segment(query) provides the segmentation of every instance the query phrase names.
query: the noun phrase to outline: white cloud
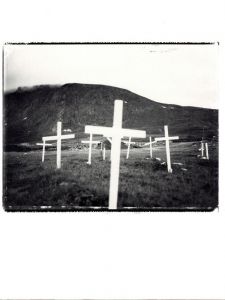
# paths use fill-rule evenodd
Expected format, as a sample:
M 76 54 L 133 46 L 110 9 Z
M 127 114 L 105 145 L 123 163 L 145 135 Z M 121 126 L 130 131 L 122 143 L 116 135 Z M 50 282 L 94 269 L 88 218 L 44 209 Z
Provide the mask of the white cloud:
M 218 45 L 118 45 L 113 45 L 5 45 L 5 90 L 16 88 L 19 86 L 28 86 L 42 84 L 62 84 L 70 82 L 80 83 L 101 84 L 109 85 L 124 88 L 143 96 L 160 102 L 184 105 L 189 105 L 216 108 L 218 107 L 218 81 L 217 59 Z

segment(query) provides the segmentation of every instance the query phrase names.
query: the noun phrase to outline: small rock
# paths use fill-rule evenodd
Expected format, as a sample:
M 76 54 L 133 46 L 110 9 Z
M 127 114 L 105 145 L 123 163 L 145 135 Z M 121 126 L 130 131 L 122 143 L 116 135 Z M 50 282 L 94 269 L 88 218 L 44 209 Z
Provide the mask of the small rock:
M 67 182 L 62 182 L 58 185 L 63 186 L 68 186 L 70 184 Z

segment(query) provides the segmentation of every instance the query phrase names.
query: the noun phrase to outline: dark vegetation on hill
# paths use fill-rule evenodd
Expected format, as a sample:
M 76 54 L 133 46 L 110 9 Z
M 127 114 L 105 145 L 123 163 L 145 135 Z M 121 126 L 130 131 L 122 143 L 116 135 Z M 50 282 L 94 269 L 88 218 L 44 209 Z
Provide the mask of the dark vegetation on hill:
M 169 133 L 173 135 L 179 135 L 181 139 L 198 140 L 202 137 L 202 133 L 203 127 L 205 132 L 205 138 L 211 139 L 218 136 L 218 110 L 190 107 L 185 107 L 160 103 L 143 97 L 124 89 L 108 86 L 100 85 L 78 84 L 67 84 L 60 86 L 52 86 L 46 85 L 31 88 L 19 89 L 17 91 L 5 94 L 4 101 L 4 122 L 5 144 L 28 143 L 42 141 L 40 137 L 55 134 L 57 121 L 61 120 L 63 123 L 63 129 L 70 129 L 76 133 L 76 138 L 85 138 L 84 129 L 84 125 L 112 126 L 114 101 L 116 99 L 120 99 L 124 101 L 123 119 L 123 127 L 143 130 L 147 130 L 147 135 L 163 135 L 163 125 L 169 125 Z

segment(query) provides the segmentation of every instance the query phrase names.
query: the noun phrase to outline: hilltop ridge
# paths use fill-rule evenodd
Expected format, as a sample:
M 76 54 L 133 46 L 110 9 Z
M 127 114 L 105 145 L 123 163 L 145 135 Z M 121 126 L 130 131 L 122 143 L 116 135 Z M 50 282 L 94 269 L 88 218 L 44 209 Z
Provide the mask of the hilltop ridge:
M 124 100 L 123 121 L 123 127 L 135 129 L 146 130 L 148 135 L 159 135 L 163 134 L 163 125 L 169 125 L 169 133 L 178 135 L 182 138 L 193 140 L 201 139 L 203 127 L 206 134 L 206 138 L 210 139 L 214 136 L 218 137 L 218 110 L 202 108 L 165 104 L 146 98 L 121 88 L 103 85 L 69 83 L 62 85 L 45 85 L 30 87 L 20 88 L 13 92 L 6 93 L 4 97 L 4 121 L 5 143 L 19 143 L 40 141 L 41 136 L 55 134 L 56 126 L 56 122 L 60 120 L 63 122 L 63 129 L 69 129 L 77 134 L 77 138 L 85 136 L 84 131 L 84 125 L 112 126 L 113 114 L 114 100 L 119 99 Z

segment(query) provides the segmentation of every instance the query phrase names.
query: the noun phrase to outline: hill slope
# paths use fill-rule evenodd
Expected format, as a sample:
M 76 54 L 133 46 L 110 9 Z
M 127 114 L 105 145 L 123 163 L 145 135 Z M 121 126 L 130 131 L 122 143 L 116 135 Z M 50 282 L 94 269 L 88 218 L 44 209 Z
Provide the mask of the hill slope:
M 149 134 L 154 135 L 159 135 L 163 134 L 163 125 L 169 125 L 169 133 L 178 135 L 182 138 L 197 139 L 201 138 L 202 134 L 202 128 L 205 128 L 206 137 L 211 138 L 218 135 L 218 111 L 216 110 L 164 104 L 150 100 L 126 90 L 114 87 L 101 85 L 73 84 L 67 84 L 60 86 L 41 86 L 25 89 L 19 89 L 14 92 L 6 94 L 4 98 L 4 118 L 5 140 L 6 144 L 40 141 L 42 136 L 51 135 L 55 133 L 56 127 L 56 122 L 60 120 L 63 122 L 63 129 L 70 129 L 77 134 L 77 138 L 85 136 L 84 131 L 84 126 L 89 125 L 112 126 L 114 101 L 116 99 L 124 100 L 123 123 L 123 127 L 144 130 Z

